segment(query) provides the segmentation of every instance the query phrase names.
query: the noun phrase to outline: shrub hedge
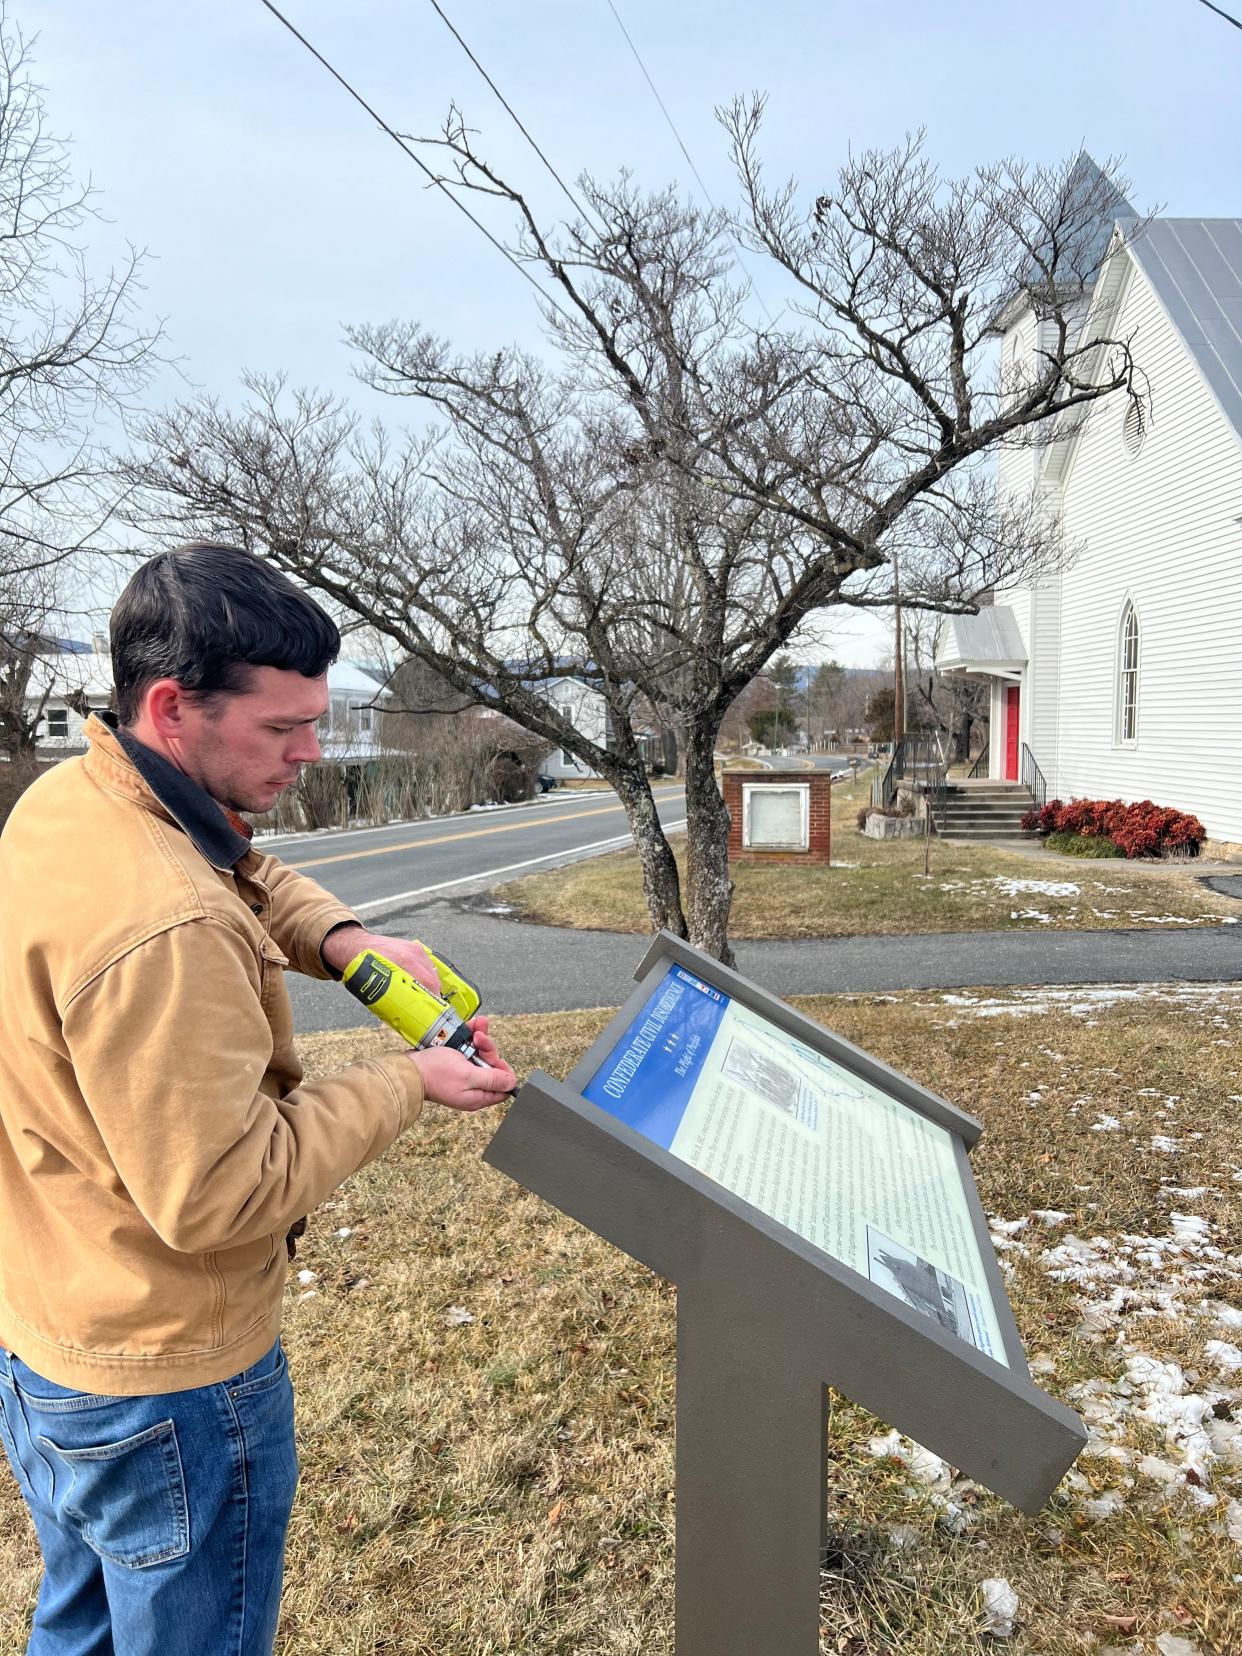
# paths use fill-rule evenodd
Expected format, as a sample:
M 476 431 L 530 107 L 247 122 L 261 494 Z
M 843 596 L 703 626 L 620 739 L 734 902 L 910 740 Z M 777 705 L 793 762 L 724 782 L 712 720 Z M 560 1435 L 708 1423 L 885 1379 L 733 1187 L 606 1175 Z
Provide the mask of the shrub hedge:
M 1090 858 L 1121 858 L 1124 854 L 1113 840 L 1108 836 L 1054 832 L 1045 837 L 1044 844 L 1047 849 L 1066 854 Z
M 1043 835 L 1112 840 L 1119 854 L 1127 858 L 1197 855 L 1207 833 L 1200 821 L 1194 816 L 1145 800 L 1132 803 L 1116 800 L 1073 799 L 1067 802 L 1053 800 L 1023 817 L 1023 828 L 1037 830 Z M 1083 854 L 1108 855 L 1100 852 Z

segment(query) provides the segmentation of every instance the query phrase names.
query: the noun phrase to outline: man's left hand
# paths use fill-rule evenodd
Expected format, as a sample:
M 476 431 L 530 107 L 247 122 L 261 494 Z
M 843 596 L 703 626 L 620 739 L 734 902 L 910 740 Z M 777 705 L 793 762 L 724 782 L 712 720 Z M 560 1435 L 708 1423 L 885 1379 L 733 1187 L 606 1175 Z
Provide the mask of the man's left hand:
M 324 939 L 320 948 L 320 954 L 326 965 L 339 976 L 356 956 L 367 949 L 383 955 L 436 995 L 442 995 L 440 979 L 427 952 L 420 943 L 368 931 L 359 924 L 347 924 L 333 929 Z

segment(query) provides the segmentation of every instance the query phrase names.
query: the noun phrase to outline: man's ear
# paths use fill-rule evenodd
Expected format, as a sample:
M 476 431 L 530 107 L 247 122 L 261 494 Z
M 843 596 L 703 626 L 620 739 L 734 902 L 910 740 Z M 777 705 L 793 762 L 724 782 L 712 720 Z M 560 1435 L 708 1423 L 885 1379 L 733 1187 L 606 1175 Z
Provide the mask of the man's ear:
M 143 695 L 143 711 L 152 730 L 163 739 L 174 739 L 185 734 L 186 718 L 190 703 L 180 682 L 171 678 L 164 678 L 150 683 Z

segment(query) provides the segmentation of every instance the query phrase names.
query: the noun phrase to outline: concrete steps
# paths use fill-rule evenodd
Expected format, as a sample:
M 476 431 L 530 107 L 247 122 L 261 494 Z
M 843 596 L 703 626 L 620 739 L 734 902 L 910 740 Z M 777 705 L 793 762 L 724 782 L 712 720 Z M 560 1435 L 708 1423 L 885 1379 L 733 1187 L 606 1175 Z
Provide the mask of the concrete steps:
M 944 823 L 940 830 L 945 837 L 978 840 L 1036 838 L 1021 828 L 1021 817 L 1033 807 L 1033 797 L 1027 788 L 1018 783 L 970 782 L 950 785 L 946 793 Z

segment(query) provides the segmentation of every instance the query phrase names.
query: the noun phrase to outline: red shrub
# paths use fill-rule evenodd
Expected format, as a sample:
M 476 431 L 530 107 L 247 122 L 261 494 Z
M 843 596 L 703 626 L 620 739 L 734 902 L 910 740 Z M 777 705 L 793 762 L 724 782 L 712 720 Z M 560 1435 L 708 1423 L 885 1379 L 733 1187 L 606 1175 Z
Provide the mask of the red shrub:
M 1054 832 L 1110 838 L 1129 859 L 1170 854 L 1196 855 L 1207 833 L 1200 821 L 1195 817 L 1147 800 L 1131 803 L 1118 800 L 1073 799 L 1067 803 L 1055 799 L 1037 811 L 1028 812 L 1022 826 L 1036 828 L 1043 834 Z

